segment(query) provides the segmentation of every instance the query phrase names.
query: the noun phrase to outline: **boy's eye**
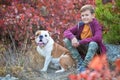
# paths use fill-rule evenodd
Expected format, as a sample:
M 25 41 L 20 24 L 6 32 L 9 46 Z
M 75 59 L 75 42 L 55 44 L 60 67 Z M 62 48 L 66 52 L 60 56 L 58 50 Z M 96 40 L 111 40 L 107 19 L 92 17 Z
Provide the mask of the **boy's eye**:
M 81 17 L 84 17 L 84 15 L 81 15 Z
M 88 16 L 88 14 L 85 15 Z
M 83 17 L 84 17 L 84 15 L 80 15 Z

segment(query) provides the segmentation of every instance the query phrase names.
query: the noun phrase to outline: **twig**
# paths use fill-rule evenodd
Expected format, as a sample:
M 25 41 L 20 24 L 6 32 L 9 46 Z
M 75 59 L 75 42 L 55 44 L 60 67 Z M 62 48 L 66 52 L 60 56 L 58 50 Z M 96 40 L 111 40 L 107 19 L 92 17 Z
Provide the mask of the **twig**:
M 16 54 L 16 50 L 15 41 L 13 38 L 11 33 L 9 29 L 8 28 L 8 32 L 13 45 L 13 49 Z

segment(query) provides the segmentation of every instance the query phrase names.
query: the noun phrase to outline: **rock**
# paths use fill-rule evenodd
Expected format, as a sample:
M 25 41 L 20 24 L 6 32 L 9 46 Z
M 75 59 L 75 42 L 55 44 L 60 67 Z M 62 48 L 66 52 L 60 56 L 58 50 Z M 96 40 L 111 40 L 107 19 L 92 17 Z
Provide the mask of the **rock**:
M 120 45 L 109 44 L 105 44 L 105 45 L 107 49 L 107 56 L 109 63 L 113 63 L 116 59 L 120 58 Z
M 8 74 L 4 77 L 0 77 L 0 80 L 18 80 L 18 78 L 10 76 L 10 74 Z

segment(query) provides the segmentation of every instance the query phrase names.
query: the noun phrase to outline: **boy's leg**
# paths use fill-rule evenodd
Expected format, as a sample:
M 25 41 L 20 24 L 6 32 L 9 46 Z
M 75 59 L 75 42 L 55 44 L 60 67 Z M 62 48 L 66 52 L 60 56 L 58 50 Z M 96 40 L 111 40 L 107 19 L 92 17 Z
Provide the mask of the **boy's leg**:
M 98 48 L 98 44 L 95 42 L 90 42 L 88 46 L 88 50 L 86 54 L 85 58 L 82 64 L 79 69 L 79 72 L 82 72 L 84 69 L 85 71 L 85 69 L 94 56 L 96 53 Z
M 80 55 L 77 49 L 73 47 L 70 40 L 66 38 L 63 40 L 65 44 L 65 46 L 70 52 L 72 56 L 76 61 L 77 63 L 77 67 L 78 67 L 82 64 L 83 60 Z

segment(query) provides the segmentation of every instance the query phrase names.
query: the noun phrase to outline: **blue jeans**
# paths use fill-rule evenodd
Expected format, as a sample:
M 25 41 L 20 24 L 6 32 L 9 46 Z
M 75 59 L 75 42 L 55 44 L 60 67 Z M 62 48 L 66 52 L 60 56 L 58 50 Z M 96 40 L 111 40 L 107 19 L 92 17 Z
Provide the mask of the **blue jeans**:
M 88 64 L 94 56 L 96 53 L 98 49 L 98 44 L 95 42 L 91 42 L 88 44 L 87 45 L 87 52 L 86 52 L 84 60 L 83 59 L 81 55 L 83 53 L 79 53 L 78 49 L 72 46 L 71 41 L 68 39 L 66 38 L 62 41 L 64 41 L 65 46 L 71 53 L 72 57 L 76 60 L 78 67 L 82 65 L 83 66 L 87 66 Z M 85 46 L 86 46 L 86 45 L 85 44 Z

